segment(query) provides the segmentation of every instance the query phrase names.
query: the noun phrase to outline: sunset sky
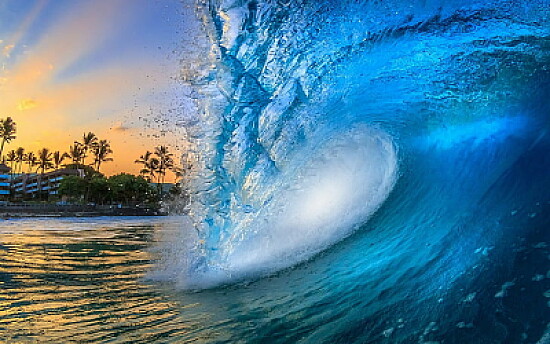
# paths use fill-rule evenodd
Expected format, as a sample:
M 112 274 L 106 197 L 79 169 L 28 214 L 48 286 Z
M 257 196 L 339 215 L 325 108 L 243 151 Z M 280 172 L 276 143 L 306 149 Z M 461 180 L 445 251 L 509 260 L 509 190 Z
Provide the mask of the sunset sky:
M 162 143 L 177 144 L 177 135 L 164 133 L 171 130 L 169 121 L 162 120 L 170 113 L 171 118 L 177 117 L 179 87 L 177 80 L 179 65 L 178 46 L 183 23 L 179 14 L 181 3 L 176 0 L 110 0 L 106 1 L 86 0 L 4 0 L 0 4 L 0 118 L 11 116 L 17 124 L 17 139 L 6 147 L 7 151 L 21 146 L 34 152 L 43 147 L 64 151 L 85 132 L 90 131 L 111 142 L 114 153 L 114 162 L 106 163 L 103 170 L 108 174 L 124 171 L 136 173 L 139 167 L 132 162 L 144 151 Z

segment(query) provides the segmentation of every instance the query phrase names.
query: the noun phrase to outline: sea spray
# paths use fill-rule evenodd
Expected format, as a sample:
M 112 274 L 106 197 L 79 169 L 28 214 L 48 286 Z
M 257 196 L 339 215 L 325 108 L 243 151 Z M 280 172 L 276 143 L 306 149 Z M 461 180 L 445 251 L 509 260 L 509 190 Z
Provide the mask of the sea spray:
M 211 46 L 203 53 L 200 76 L 192 82 L 196 90 L 198 108 L 196 120 L 187 127 L 193 150 L 199 154 L 196 174 L 192 181 L 190 216 L 192 225 L 182 225 L 183 237 L 180 252 L 186 258 L 174 267 L 183 284 L 210 279 L 212 285 L 266 273 L 295 264 L 348 235 L 368 218 L 369 211 L 364 210 L 351 221 L 326 218 L 320 215 L 296 217 L 294 226 L 313 228 L 316 223 L 318 244 L 289 225 L 293 212 L 317 214 L 317 208 L 334 207 L 330 202 L 321 202 L 323 193 L 339 194 L 318 179 L 302 178 L 301 169 L 336 174 L 341 172 L 326 165 L 309 163 L 306 158 L 322 156 L 327 143 L 350 137 L 349 133 L 362 126 L 370 137 L 386 137 L 388 142 L 399 142 L 405 160 L 413 159 L 416 145 L 424 146 L 426 134 L 444 127 L 455 133 L 462 124 L 488 122 L 518 114 L 510 104 L 520 104 L 526 97 L 526 88 L 517 86 L 537 81 L 536 74 L 521 73 L 544 65 L 548 55 L 537 53 L 544 45 L 547 26 L 528 23 L 542 11 L 536 5 L 514 14 L 515 21 L 505 20 L 511 3 L 474 1 L 467 6 L 457 3 L 400 2 L 380 3 L 344 1 L 294 2 L 265 1 L 211 1 L 199 4 L 198 11 Z M 520 31 L 539 38 L 526 41 L 522 57 L 516 54 L 523 35 Z M 333 222 L 332 227 L 324 227 L 323 221 Z M 421 137 L 411 145 L 410 137 Z M 344 223 L 349 224 L 348 228 L 338 227 Z
M 261 204 L 243 204 L 231 210 L 232 228 L 228 229 L 229 236 L 222 236 L 209 256 L 204 256 L 205 249 L 193 249 L 182 254 L 187 256 L 180 264 L 181 272 L 177 278 L 184 288 L 203 288 L 258 277 L 294 265 L 309 258 L 350 234 L 367 220 L 380 206 L 390 192 L 396 180 L 398 165 L 397 153 L 390 136 L 382 131 L 360 124 L 344 131 L 333 132 L 332 136 L 303 147 L 294 153 L 288 164 L 279 167 L 280 173 L 265 185 Z M 184 240 L 195 240 L 197 247 L 207 244 L 198 237 L 188 237 Z

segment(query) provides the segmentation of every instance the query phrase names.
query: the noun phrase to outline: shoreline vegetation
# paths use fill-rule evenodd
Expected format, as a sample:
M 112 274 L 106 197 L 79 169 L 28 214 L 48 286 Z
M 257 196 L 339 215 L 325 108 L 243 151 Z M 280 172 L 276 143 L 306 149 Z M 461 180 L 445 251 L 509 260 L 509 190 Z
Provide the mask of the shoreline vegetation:
M 6 148 L 16 137 L 17 130 L 16 124 L 11 117 L 0 119 L 0 218 L 50 216 L 48 217 L 86 216 L 151 216 L 168 215 L 166 209 L 177 209 L 181 212 L 186 203 L 183 178 L 192 168 L 191 164 L 176 163 L 174 156 L 167 146 L 158 146 L 142 155 L 134 162 L 142 167 L 139 176 L 124 172 L 107 177 L 100 171 L 103 164 L 113 161 L 113 151 L 108 140 L 100 139 L 92 132 L 84 133 L 80 141 L 74 141 L 67 152 L 57 151 L 53 152 L 46 148 L 42 148 L 36 153 L 27 151 L 22 146 L 5 152 Z M 166 178 L 169 171 L 176 177 L 174 183 L 167 183 Z

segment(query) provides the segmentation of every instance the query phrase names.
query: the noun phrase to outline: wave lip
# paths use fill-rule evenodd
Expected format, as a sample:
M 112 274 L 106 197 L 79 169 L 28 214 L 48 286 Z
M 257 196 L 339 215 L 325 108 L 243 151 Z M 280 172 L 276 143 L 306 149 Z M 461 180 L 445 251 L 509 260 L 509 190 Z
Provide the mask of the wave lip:
M 209 262 L 210 266 L 194 276 L 187 276 L 184 286 L 204 288 L 259 276 L 292 266 L 309 258 L 349 235 L 366 221 L 380 207 L 391 191 L 396 179 L 398 166 L 396 149 L 390 136 L 381 130 L 359 125 L 348 130 L 338 132 L 314 146 L 304 146 L 284 168 L 279 178 L 270 185 L 266 185 L 264 189 L 273 190 L 271 199 L 260 209 L 236 220 L 230 237 L 220 244 L 217 250 L 218 262 Z

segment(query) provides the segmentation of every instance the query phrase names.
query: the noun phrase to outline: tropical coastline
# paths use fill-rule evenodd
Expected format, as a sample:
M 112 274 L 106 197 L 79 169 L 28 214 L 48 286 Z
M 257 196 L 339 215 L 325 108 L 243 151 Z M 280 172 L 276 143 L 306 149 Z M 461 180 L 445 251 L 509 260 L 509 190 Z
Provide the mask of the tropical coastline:
M 26 217 L 139 216 L 158 216 L 167 214 L 166 210 L 161 210 L 166 203 L 184 203 L 183 176 L 193 167 L 189 163 L 182 165 L 167 146 L 162 145 L 147 151 L 134 162 L 141 167 L 139 175 L 134 175 L 123 171 L 108 177 L 100 171 L 103 163 L 113 162 L 111 143 L 107 140 L 98 138 L 93 132 L 83 133 L 81 140 L 75 140 L 67 152 L 59 151 L 52 152 L 49 148 L 42 148 L 36 153 L 27 151 L 22 147 L 10 150 L 4 155 L 4 148 L 16 139 L 17 129 L 16 122 L 10 117 L 0 120 L 0 214 L 1 218 Z M 166 183 L 166 177 L 170 172 L 175 178 L 173 183 Z

